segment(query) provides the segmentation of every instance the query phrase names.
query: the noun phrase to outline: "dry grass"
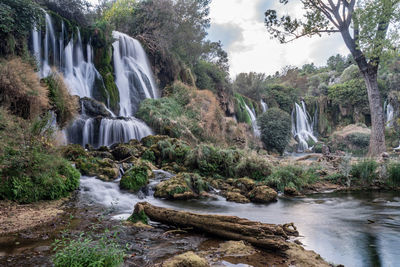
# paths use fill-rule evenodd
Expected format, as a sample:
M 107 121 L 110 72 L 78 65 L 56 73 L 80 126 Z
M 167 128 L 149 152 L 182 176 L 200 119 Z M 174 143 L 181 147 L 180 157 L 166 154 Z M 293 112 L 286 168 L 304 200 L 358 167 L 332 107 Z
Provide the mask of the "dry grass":
M 42 114 L 48 107 L 49 101 L 47 95 L 47 88 L 41 85 L 38 77 L 32 66 L 18 58 L 0 62 L 0 104 L 6 107 L 14 114 L 26 119 L 32 119 Z

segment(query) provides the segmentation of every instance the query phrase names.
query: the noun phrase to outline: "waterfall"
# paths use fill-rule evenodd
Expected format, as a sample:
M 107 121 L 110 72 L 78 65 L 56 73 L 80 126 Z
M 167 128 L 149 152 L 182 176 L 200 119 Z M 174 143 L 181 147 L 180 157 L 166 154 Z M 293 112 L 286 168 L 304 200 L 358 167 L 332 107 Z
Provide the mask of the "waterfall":
M 133 115 L 136 111 L 140 102 L 146 98 L 157 98 L 158 94 L 151 69 L 145 51 L 138 41 L 125 34 L 115 31 L 114 30 L 113 36 L 116 40 L 113 44 L 114 51 L 113 53 L 115 77 L 116 84 L 120 93 L 120 115 L 128 117 Z
M 300 105 L 295 102 L 295 106 L 292 112 L 292 131 L 293 137 L 297 140 L 299 144 L 298 149 L 299 152 L 302 152 L 310 148 L 309 147 L 308 142 L 311 141 L 316 142 L 318 141 L 313 132 L 313 122 L 311 118 L 306 109 L 306 106 L 303 100 Z
M 255 111 L 249 108 L 247 104 L 245 103 L 246 110 L 249 115 L 251 119 L 251 123 L 253 128 L 253 132 L 256 137 L 260 136 L 260 131 L 257 124 L 257 120 L 256 118 Z
M 100 83 L 104 85 L 102 77 L 93 64 L 93 50 L 89 42 L 84 46 L 79 29 L 76 28 L 76 38 L 66 39 L 68 30 L 62 21 L 60 32 L 55 32 L 55 28 L 50 15 L 45 13 L 46 28 L 43 38 L 41 33 L 35 26 L 32 30 L 32 52 L 36 59 L 40 70 L 39 74 L 42 79 L 52 73 L 52 67 L 63 73 L 64 80 L 71 94 L 79 96 L 82 101 L 90 101 L 89 110 L 82 104 L 81 114 L 65 131 L 67 138 L 69 142 L 84 145 L 89 144 L 96 147 L 109 145 L 119 142 L 127 142 L 132 139 L 140 139 L 148 135 L 152 134 L 152 130 L 143 122 L 133 117 L 141 101 L 147 98 L 157 98 L 158 94 L 146 53 L 138 41 L 122 33 L 113 32 L 113 36 L 116 40 L 113 44 L 114 51 L 113 59 L 116 84 L 120 95 L 120 117 L 116 116 L 107 106 L 93 99 L 95 87 Z
M 385 118 L 386 126 L 388 127 L 392 127 L 393 125 L 394 113 L 394 109 L 390 102 L 388 104 L 388 101 L 385 101 L 384 106 Z
M 261 105 L 263 112 L 263 113 L 267 111 L 268 110 L 268 106 L 263 100 L 262 98 L 261 101 Z

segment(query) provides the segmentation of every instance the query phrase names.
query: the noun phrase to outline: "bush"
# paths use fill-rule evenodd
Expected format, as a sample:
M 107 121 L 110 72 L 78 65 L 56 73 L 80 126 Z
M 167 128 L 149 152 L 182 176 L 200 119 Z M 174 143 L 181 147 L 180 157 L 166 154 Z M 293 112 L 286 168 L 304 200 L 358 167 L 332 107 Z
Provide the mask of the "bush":
M 288 144 L 290 139 L 291 129 L 291 119 L 289 114 L 284 111 L 277 108 L 270 108 L 264 113 L 259 116 L 257 120 L 261 133 L 261 139 L 265 146 L 267 150 L 271 151 L 275 150 L 282 154 L 284 150 Z
M 0 116 L 2 127 L 0 127 L 0 199 L 7 199 L 24 203 L 29 203 L 41 200 L 50 200 L 57 199 L 68 196 L 68 193 L 78 188 L 80 175 L 78 171 L 72 167 L 71 163 L 61 157 L 52 147 L 44 132 L 47 122 L 46 120 L 30 123 L 9 115 L 5 111 L 0 109 Z
M 388 176 L 388 181 L 389 185 L 394 186 L 400 186 L 400 162 L 391 162 L 388 166 L 387 170 Z
M 226 72 L 222 70 L 215 64 L 201 60 L 194 66 L 194 73 L 196 77 L 196 86 L 200 89 L 207 89 L 212 91 L 215 93 L 219 91 L 218 89 L 222 88 L 225 84 L 225 81 L 227 74 Z
M 66 126 L 75 116 L 77 113 L 78 107 L 77 103 L 76 98 L 70 95 L 68 90 L 63 81 L 62 75 L 54 71 L 50 76 L 45 79 L 48 86 L 49 93 L 48 94 L 50 100 L 50 104 L 52 105 L 55 110 L 57 116 L 57 120 L 58 124 L 62 127 Z
M 372 181 L 377 178 L 377 174 L 376 172 L 378 165 L 378 163 L 373 160 L 364 160 L 354 165 L 353 164 L 350 173 L 353 177 L 359 179 L 359 181 L 365 184 L 371 184 Z
M 272 168 L 270 163 L 264 158 L 254 153 L 250 153 L 248 154 L 243 156 L 240 161 L 237 165 L 235 169 L 236 178 L 237 177 L 248 177 L 255 180 L 264 180 L 271 174 L 271 170 Z
M 13 114 L 26 119 L 30 118 L 31 119 L 35 118 L 43 113 L 48 107 L 48 100 L 46 87 L 41 86 L 39 79 L 36 73 L 30 65 L 18 58 L 5 62 L 0 62 L 0 104 L 8 108 Z
M 275 168 L 270 176 L 266 180 L 267 185 L 277 189 L 282 192 L 284 191 L 285 187 L 294 188 L 292 189 L 301 190 L 304 185 L 311 184 L 317 182 L 319 178 L 315 172 L 315 169 L 310 168 L 306 170 L 303 168 L 298 166 L 288 165 L 289 166 L 277 167 Z
M 346 137 L 347 139 L 352 145 L 361 149 L 365 149 L 369 147 L 370 137 L 370 135 L 369 134 L 361 133 L 354 133 L 350 134 Z
M 115 267 L 122 265 L 123 264 L 125 253 L 122 247 L 112 239 L 106 236 L 101 237 L 99 240 L 94 240 L 90 237 L 84 237 L 82 233 L 78 239 L 74 240 L 68 238 L 64 238 L 55 241 L 54 246 L 57 251 L 53 258 L 54 267 L 76 266 L 74 267 L 94 266 Z

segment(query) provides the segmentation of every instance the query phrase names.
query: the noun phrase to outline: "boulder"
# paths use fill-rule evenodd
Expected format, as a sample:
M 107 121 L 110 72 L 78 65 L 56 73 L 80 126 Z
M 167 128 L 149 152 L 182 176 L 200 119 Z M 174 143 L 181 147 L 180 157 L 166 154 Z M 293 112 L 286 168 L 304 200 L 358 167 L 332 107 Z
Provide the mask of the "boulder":
M 249 178 L 245 177 L 246 178 L 241 178 L 236 180 L 233 182 L 233 186 L 237 188 L 241 191 L 242 194 L 246 194 L 252 190 L 256 186 L 256 182 L 253 180 Z
M 156 187 L 154 195 L 154 197 L 160 198 L 173 199 L 175 200 L 180 199 L 186 199 L 197 198 L 198 196 L 189 186 L 187 182 L 185 180 L 185 173 L 181 173 L 176 176 L 173 177 L 168 180 L 160 182 Z
M 149 179 L 153 174 L 152 171 L 149 166 L 144 162 L 139 160 L 126 172 L 125 172 L 121 179 L 120 184 L 120 188 L 123 189 L 128 190 L 132 192 L 136 192 L 138 191 L 148 183 Z
M 115 159 L 119 161 L 126 160 L 133 157 L 137 158 L 141 157 L 142 153 L 144 152 L 145 148 L 140 145 L 142 144 L 138 143 L 130 142 L 131 143 L 113 145 L 111 148 L 111 152 Z
M 173 257 L 173 258 L 166 260 L 162 265 L 162 267 L 207 267 L 211 266 L 208 263 L 206 259 L 200 257 L 196 254 L 195 253 L 190 251 Z
M 277 196 L 277 192 L 273 189 L 267 186 L 258 186 L 253 189 L 253 190 L 249 192 L 247 196 L 252 202 L 261 203 L 267 203 L 271 202 L 276 201 Z
M 104 104 L 98 101 L 91 98 L 85 97 L 80 99 L 80 101 L 81 113 L 91 117 L 95 117 L 99 116 L 104 117 L 112 117 L 112 114 L 109 112 Z
M 96 176 L 100 179 L 106 181 L 111 181 L 117 179 L 119 174 L 119 166 L 112 160 L 108 158 L 101 159 L 94 157 L 88 157 L 84 158 L 78 158 L 75 163 L 76 163 L 76 168 L 84 175 L 92 176 Z
M 225 195 L 227 201 L 229 201 L 239 203 L 249 203 L 250 201 L 250 200 L 241 194 L 237 192 L 227 192 L 223 195 Z

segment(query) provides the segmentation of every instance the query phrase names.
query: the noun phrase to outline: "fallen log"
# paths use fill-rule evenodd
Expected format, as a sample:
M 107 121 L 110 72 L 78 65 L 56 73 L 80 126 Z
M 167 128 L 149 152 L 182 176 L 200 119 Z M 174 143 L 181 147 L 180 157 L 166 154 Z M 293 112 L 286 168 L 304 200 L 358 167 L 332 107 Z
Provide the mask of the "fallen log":
M 202 214 L 180 211 L 154 206 L 146 202 L 140 202 L 135 205 L 134 213 L 138 214 L 143 211 L 151 220 L 180 227 L 190 227 L 198 231 L 221 237 L 225 239 L 234 240 L 243 240 L 260 247 L 271 250 L 287 250 L 289 247 L 287 240 L 290 236 L 298 236 L 297 230 L 293 223 L 281 225 L 269 224 L 252 221 L 234 216 L 212 215 Z

